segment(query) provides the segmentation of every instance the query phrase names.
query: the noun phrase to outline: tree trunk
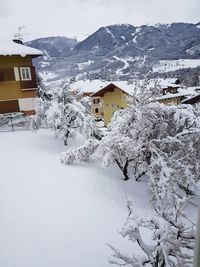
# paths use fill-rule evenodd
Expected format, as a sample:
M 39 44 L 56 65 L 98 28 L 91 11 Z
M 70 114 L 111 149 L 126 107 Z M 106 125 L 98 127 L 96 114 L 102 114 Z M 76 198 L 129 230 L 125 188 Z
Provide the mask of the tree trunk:
M 130 179 L 130 177 L 128 175 L 128 167 L 129 161 L 127 160 L 123 168 L 123 166 L 122 166 L 118 159 L 115 159 L 115 163 L 116 162 L 118 166 L 121 170 L 122 171 L 125 178 L 124 179 L 125 181 Z

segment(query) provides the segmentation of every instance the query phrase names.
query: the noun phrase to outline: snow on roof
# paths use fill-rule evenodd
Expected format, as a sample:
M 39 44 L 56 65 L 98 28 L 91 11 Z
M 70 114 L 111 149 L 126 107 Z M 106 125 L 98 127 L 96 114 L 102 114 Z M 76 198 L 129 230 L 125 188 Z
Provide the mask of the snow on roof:
M 148 86 L 150 87 L 154 87 L 157 82 L 161 89 L 164 88 L 171 87 L 169 86 L 176 87 L 177 89 L 177 93 L 168 93 L 157 98 L 157 100 L 173 98 L 178 97 L 185 97 L 185 98 L 198 95 L 200 92 L 200 87 L 186 87 L 184 88 L 179 85 L 176 85 L 175 83 L 177 79 L 173 78 L 174 79 L 153 79 L 149 80 L 149 82 Z M 112 81 L 110 82 L 106 82 L 103 87 L 101 87 L 98 91 L 94 92 L 93 96 L 97 96 L 99 92 L 99 95 L 104 94 L 107 86 L 113 85 L 117 87 L 126 93 L 131 96 L 135 93 L 135 88 L 136 84 L 134 82 L 120 81 Z M 142 79 L 138 82 L 142 85 L 143 81 Z
M 131 95 L 134 93 L 135 85 L 134 83 L 130 83 L 126 81 L 114 81 L 109 83 L 115 84 L 114 85 L 122 90 L 128 94 Z
M 29 47 L 25 45 L 19 44 L 12 41 L 2 40 L 0 38 L 0 55 L 6 56 L 19 55 L 23 57 L 28 56 L 26 55 L 38 56 L 43 54 L 43 52 L 37 49 Z
M 157 80 L 161 88 L 167 88 L 172 86 L 173 87 L 180 87 L 180 85 L 176 84 L 176 81 L 179 79 L 175 78 L 168 78 L 164 79 L 162 78 L 158 78 Z
M 95 92 L 94 93 L 92 96 L 99 96 L 105 93 L 108 88 L 109 91 L 110 86 L 113 86 L 118 88 L 129 95 L 133 95 L 135 91 L 135 84 L 134 82 L 122 81 L 108 81 L 110 82 L 106 82 L 100 89 Z
M 135 88 L 136 84 L 133 82 L 129 81 L 103 81 L 98 79 L 92 80 L 87 79 L 89 80 L 80 80 L 75 82 L 70 85 L 70 91 L 78 91 L 81 93 L 88 93 L 93 94 L 97 93 L 98 96 L 98 91 L 100 94 L 102 89 L 103 90 L 108 86 L 113 85 L 121 90 L 131 96 L 135 93 Z M 155 86 L 156 81 L 159 84 L 160 88 L 166 88 L 170 86 L 175 87 L 180 87 L 176 90 L 179 92 L 175 93 L 168 93 L 164 95 L 161 95 L 157 100 L 167 99 L 171 98 L 180 97 L 190 97 L 199 94 L 200 88 L 198 87 L 189 87 L 183 88 L 179 86 L 181 85 L 176 85 L 175 83 L 177 79 L 176 78 L 160 79 L 162 78 L 158 79 L 151 79 L 148 86 L 151 87 Z M 142 84 L 143 80 L 138 81 Z
M 142 85 L 144 81 L 145 80 L 141 80 L 137 81 L 135 80 L 133 81 L 113 81 L 105 83 L 104 86 L 97 91 L 95 92 L 101 91 L 99 90 L 103 89 L 109 85 L 112 84 L 120 89 L 129 95 L 133 95 L 135 93 L 135 89 L 137 85 L 138 82 Z M 169 86 L 176 87 L 180 87 L 180 86 L 175 84 L 175 83 L 177 79 L 175 78 L 173 79 L 153 79 L 149 80 L 149 82 L 148 86 L 150 87 L 154 87 L 156 83 L 158 84 L 160 88 L 168 88 Z
M 144 80 L 142 80 L 138 81 L 136 81 L 136 83 L 133 81 L 132 83 L 127 81 L 116 81 L 110 82 L 125 92 L 130 95 L 133 95 L 135 93 L 135 89 L 137 85 L 137 82 L 141 85 L 143 84 Z M 153 88 L 157 83 L 160 88 L 168 88 L 170 86 L 176 87 L 180 87 L 180 86 L 175 84 L 175 81 L 178 79 L 151 79 L 150 81 L 149 79 L 149 84 L 146 86 Z
M 70 85 L 70 91 L 79 91 L 81 93 L 94 93 L 96 92 L 107 85 L 109 83 L 98 79 L 92 80 L 86 79 L 88 80 L 79 80 L 75 82 Z
M 199 95 L 199 91 L 197 90 L 200 90 L 200 87 L 187 87 L 183 88 L 178 88 L 177 93 L 168 93 L 165 95 L 163 95 L 156 99 L 159 100 L 172 98 L 179 97 L 185 97 L 186 99 L 192 97 L 190 96 L 194 96 Z

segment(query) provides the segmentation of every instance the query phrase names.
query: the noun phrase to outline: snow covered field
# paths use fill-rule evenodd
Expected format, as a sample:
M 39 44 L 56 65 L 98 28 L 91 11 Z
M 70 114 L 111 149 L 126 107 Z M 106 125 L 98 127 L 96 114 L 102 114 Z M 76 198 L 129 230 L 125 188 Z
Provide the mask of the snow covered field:
M 132 181 L 124 182 L 120 173 L 113 169 L 105 170 L 98 165 L 90 164 L 79 166 L 65 166 L 59 163 L 59 154 L 66 149 L 60 140 L 56 140 L 48 130 L 41 130 L 36 134 L 29 131 L 9 133 L 0 133 L 0 145 L 1 149 L 0 158 L 0 253 L 0 266 L 5 267 L 78 267 L 109 267 L 108 259 L 112 253 L 104 243 L 108 242 L 124 251 L 128 250 L 129 243 L 118 234 L 126 220 L 127 214 L 126 207 L 127 195 L 132 198 L 138 213 L 146 215 L 152 212 L 147 195 L 147 187 L 145 183 Z
M 157 64 L 153 66 L 153 72 L 158 72 L 162 73 L 166 72 L 173 71 L 180 69 L 191 68 L 195 68 L 199 66 L 200 66 L 200 59 L 179 59 L 177 60 L 160 60 Z

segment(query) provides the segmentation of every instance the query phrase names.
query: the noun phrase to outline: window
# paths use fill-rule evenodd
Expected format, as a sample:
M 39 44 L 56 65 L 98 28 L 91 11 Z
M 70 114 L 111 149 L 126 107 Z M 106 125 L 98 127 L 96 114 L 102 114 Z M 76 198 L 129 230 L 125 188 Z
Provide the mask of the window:
M 94 99 L 93 102 L 93 104 L 97 104 L 101 101 L 98 99 Z
M 98 113 L 98 108 L 95 108 L 95 113 Z
M 21 80 L 31 80 L 31 74 L 30 67 L 21 67 L 20 70 Z

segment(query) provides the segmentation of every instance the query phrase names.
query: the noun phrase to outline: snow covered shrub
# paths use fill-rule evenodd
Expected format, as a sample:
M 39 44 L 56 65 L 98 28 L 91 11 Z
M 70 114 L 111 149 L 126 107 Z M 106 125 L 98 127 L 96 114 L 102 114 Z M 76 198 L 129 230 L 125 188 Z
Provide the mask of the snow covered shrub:
M 49 108 L 50 103 L 49 102 L 44 100 L 40 98 L 38 99 L 37 99 L 35 111 L 36 113 L 33 117 L 32 115 L 30 127 L 33 130 L 38 130 L 40 128 L 46 127 L 47 125 L 46 113 Z
M 120 266 L 143 267 L 141 266 L 164 267 L 187 267 L 192 266 L 195 241 L 195 226 L 186 219 L 184 212 L 186 199 L 179 199 L 174 195 L 169 201 L 169 206 L 163 211 L 157 211 L 157 214 L 149 218 L 141 218 L 132 213 L 132 207 L 129 206 L 129 215 L 128 220 L 121 233 L 123 237 L 127 237 L 133 244 L 133 252 L 137 246 L 141 252 L 130 256 L 122 252 L 110 245 L 108 246 L 114 251 L 113 258 L 110 263 Z M 144 240 L 142 233 L 144 229 L 148 229 L 148 232 L 150 232 L 151 240 L 150 244 Z
M 67 165 L 68 164 L 79 163 L 83 162 L 87 162 L 92 154 L 94 154 L 94 153 L 98 147 L 99 143 L 100 142 L 94 139 L 88 139 L 83 146 L 79 147 L 76 150 L 75 148 L 69 149 L 66 151 L 62 153 L 60 158 L 62 163 Z

